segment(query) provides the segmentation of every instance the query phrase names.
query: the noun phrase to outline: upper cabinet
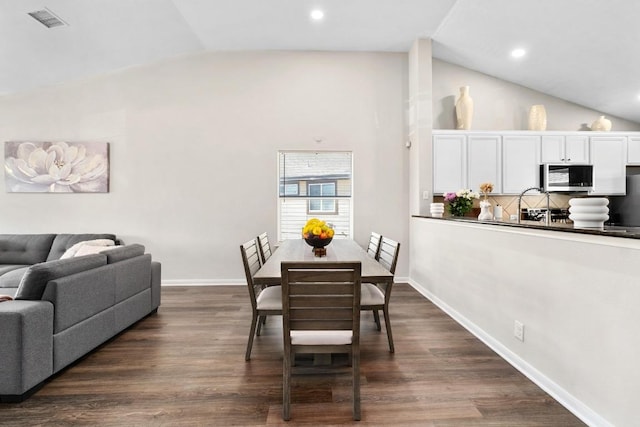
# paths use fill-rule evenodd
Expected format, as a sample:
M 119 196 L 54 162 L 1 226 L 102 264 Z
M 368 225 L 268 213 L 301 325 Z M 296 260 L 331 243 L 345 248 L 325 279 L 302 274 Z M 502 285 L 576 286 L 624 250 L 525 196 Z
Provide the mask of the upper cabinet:
M 589 163 L 589 136 L 561 135 L 543 135 L 541 138 L 541 163 L 581 163 L 585 164 Z
M 591 158 L 593 166 L 593 190 L 588 194 L 599 195 L 613 195 L 626 193 L 626 174 L 627 138 L 623 136 L 613 136 L 609 137 L 599 136 L 590 138 L 590 144 Z
M 503 183 L 502 194 L 517 194 L 530 187 L 539 186 L 540 154 L 540 136 L 532 135 L 505 135 L 503 138 L 503 161 L 502 165 L 503 175 Z
M 492 182 L 494 186 L 494 192 L 501 192 L 501 139 L 499 135 L 492 135 L 457 134 L 453 135 L 433 135 L 433 194 L 439 194 L 456 191 L 463 188 L 468 188 L 478 192 L 480 184 L 484 182 Z
M 640 136 L 638 137 L 629 137 L 627 143 L 627 164 L 632 165 L 640 165 Z
M 433 135 L 433 193 L 435 194 L 458 190 L 466 187 L 466 135 L 460 133 L 452 135 Z
M 477 191 L 480 183 L 488 181 L 494 183 L 494 194 L 518 194 L 528 187 L 539 186 L 539 168 L 542 163 L 574 163 L 594 165 L 594 189 L 588 194 L 599 195 L 617 195 L 626 193 L 626 165 L 640 165 L 640 132 L 583 132 L 481 131 L 433 130 L 433 172 L 434 194 L 466 188 Z
M 494 192 L 499 193 L 502 191 L 501 186 L 502 165 L 501 158 L 501 139 L 499 135 L 469 135 L 467 139 L 468 166 L 467 181 L 466 188 L 470 188 L 474 191 L 479 191 L 480 184 L 490 182 L 494 184 Z

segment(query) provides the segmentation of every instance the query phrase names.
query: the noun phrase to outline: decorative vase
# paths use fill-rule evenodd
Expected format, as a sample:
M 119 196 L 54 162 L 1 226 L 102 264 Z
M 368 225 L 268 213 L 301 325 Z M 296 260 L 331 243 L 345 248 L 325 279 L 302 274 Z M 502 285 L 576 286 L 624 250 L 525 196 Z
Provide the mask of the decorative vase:
M 481 211 L 478 217 L 478 220 L 482 220 L 484 221 L 493 219 L 493 215 L 491 211 L 491 204 L 488 200 L 483 200 L 479 203 Z
M 569 200 L 570 209 L 569 207 L 570 216 L 569 217 L 573 222 L 575 228 L 593 228 L 602 229 L 604 226 L 604 222 L 609 219 L 609 210 L 608 205 L 610 201 L 606 198 L 573 198 Z
M 531 105 L 529 112 L 528 125 L 528 129 L 531 130 L 541 131 L 546 130 L 547 124 L 547 120 L 546 111 L 544 105 Z
M 439 218 L 443 217 L 444 212 L 445 208 L 444 207 L 444 203 L 431 203 L 430 208 L 430 212 L 432 217 L 436 217 Z
M 473 99 L 469 95 L 469 86 L 464 86 L 460 88 L 460 95 L 455 105 L 456 113 L 457 125 L 457 129 L 464 130 L 470 129 L 472 121 L 473 115 Z
M 612 122 L 603 115 L 604 116 L 601 116 L 592 123 L 591 128 L 592 131 L 610 131 L 612 127 Z

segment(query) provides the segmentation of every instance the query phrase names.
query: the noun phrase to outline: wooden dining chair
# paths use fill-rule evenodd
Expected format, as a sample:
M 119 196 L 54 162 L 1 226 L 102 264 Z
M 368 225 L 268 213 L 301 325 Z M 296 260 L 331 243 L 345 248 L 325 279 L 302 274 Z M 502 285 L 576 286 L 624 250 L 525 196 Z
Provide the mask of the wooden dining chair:
M 369 255 L 375 259 L 377 259 L 379 253 L 382 236 L 379 234 L 375 232 L 371 232 L 371 233 L 367 249 L 368 256 Z
M 379 310 L 383 311 L 390 352 L 395 352 L 389 313 L 389 304 L 393 283 L 374 284 L 372 283 L 363 283 L 361 295 L 361 310 L 366 311 L 372 311 L 377 328 L 380 332 L 381 328 Z M 379 263 L 385 267 L 390 273 L 395 274 L 400 246 L 400 243 L 386 237 L 382 237 L 377 259 Z
M 262 265 L 271 257 L 272 253 L 271 246 L 266 232 L 265 232 L 257 236 L 258 246 L 260 254 Z
M 245 356 L 245 360 L 250 360 L 253 342 L 255 335 L 260 335 L 262 325 L 268 315 L 282 315 L 281 286 L 271 286 L 263 288 L 254 284 L 253 277 L 260 267 L 259 253 L 258 249 L 257 240 L 253 239 L 240 245 L 240 249 L 246 277 L 252 310 L 252 319 L 248 342 Z
M 290 420 L 291 377 L 295 354 L 300 353 L 346 353 L 350 356 L 353 390 L 353 420 L 361 420 L 360 401 L 360 349 L 359 345 L 360 313 L 361 262 L 284 262 L 281 264 L 284 350 L 283 359 L 283 409 L 282 416 L 284 420 Z

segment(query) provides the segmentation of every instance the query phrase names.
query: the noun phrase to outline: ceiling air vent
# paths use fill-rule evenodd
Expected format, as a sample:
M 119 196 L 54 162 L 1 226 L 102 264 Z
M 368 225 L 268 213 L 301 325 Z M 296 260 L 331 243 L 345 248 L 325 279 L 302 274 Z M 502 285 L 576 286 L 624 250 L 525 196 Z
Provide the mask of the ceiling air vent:
M 42 24 L 48 28 L 51 28 L 68 25 L 61 19 L 48 9 L 46 7 L 45 9 L 27 13 L 32 17 Z

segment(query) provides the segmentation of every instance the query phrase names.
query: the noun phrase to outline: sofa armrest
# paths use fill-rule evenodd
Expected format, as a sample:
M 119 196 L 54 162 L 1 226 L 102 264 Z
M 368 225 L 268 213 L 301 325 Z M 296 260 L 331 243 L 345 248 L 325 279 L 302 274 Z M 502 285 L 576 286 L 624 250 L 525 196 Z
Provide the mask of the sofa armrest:
M 156 261 L 151 261 L 151 283 L 152 305 L 152 309 L 156 309 L 160 306 L 161 302 L 161 264 Z
M 53 374 L 53 305 L 46 301 L 26 301 L 14 300 L 0 303 L 0 396 L 0 400 L 8 396 L 15 396 L 23 394 L 43 381 Z

